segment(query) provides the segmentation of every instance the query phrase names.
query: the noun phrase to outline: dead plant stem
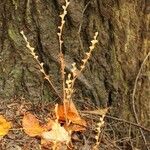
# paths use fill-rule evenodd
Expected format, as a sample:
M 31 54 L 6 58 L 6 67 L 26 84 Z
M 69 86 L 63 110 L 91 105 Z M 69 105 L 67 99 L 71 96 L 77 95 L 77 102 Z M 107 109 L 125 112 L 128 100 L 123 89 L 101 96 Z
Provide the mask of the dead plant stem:
M 147 60 L 150 55 L 150 51 L 146 56 L 142 63 L 142 64 L 136 77 L 133 90 L 132 97 L 132 107 L 135 119 L 136 123 L 140 126 L 139 120 L 137 115 L 135 103 L 135 97 L 137 86 L 138 80 L 139 78 L 143 68 Z M 144 134 L 141 128 L 139 128 L 141 135 L 147 149 L 148 150 L 150 149 L 147 147 L 147 142 Z

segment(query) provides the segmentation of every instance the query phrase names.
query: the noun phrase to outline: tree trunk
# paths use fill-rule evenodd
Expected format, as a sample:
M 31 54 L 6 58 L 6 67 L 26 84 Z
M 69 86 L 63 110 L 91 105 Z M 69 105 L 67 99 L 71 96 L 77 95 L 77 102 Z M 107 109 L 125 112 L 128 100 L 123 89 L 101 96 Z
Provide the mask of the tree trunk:
M 84 55 L 88 50 L 95 31 L 99 32 L 98 40 L 99 42 L 85 70 L 75 85 L 76 91 L 74 97 L 74 101 L 82 104 L 88 100 L 98 106 L 106 107 L 111 106 L 111 115 L 135 122 L 135 115 L 133 107 L 133 92 L 136 78 L 143 61 L 150 49 L 150 37 L 149 33 L 150 19 L 150 5 L 149 0 L 136 0 L 132 1 L 128 0 L 72 0 L 69 7 L 63 34 L 64 45 L 63 46 L 67 68 L 75 61 L 79 67 Z M 25 42 L 20 33 L 22 29 L 35 50 L 41 62 L 44 62 L 45 71 L 51 75 L 51 81 L 61 94 L 61 85 L 59 53 L 59 46 L 57 34 L 60 23 L 59 13 L 63 11 L 61 7 L 64 2 L 63 0 L 1 0 L 0 5 L 0 80 L 0 98 L 7 99 L 17 97 L 24 97 L 33 100 L 46 100 L 53 101 L 58 98 L 54 91 L 44 79 L 38 68 L 37 64 L 26 47 Z M 145 63 L 140 75 L 137 81 L 137 85 L 135 91 L 135 104 L 137 116 L 141 125 L 145 127 L 149 127 L 150 101 L 150 64 L 148 58 Z M 143 145 L 146 150 L 145 145 L 138 130 L 132 127 L 130 137 L 137 139 L 132 141 L 134 146 L 138 148 Z M 113 127 L 116 133 L 118 133 L 116 138 L 128 137 L 129 133 L 122 131 L 122 127 L 128 130 L 129 126 L 125 124 L 116 125 L 114 122 Z M 125 143 L 125 146 L 130 145 L 130 139 L 119 143 Z M 143 131 L 145 136 L 147 133 Z

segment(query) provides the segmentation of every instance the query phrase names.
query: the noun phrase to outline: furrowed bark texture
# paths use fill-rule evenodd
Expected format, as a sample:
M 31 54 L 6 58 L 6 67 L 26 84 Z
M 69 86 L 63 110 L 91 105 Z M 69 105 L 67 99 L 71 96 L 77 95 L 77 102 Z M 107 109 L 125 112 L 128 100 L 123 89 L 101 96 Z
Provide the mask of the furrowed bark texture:
M 98 40 L 99 42 L 86 68 L 81 76 L 77 81 L 75 87 L 76 91 L 74 100 L 82 104 L 89 99 L 97 105 L 102 107 L 111 106 L 111 114 L 135 122 L 132 107 L 132 94 L 136 77 L 144 59 L 150 50 L 150 4 L 149 0 L 72 0 L 68 9 L 63 37 L 64 42 L 63 51 L 65 54 L 67 69 L 68 70 L 73 62 L 77 62 L 79 67 L 82 59 L 87 51 L 95 31 L 99 32 Z M 1 0 L 0 3 L 0 85 L 0 98 L 7 99 L 14 97 L 24 97 L 33 100 L 56 100 L 57 96 L 54 94 L 53 90 L 43 78 L 42 74 L 39 72 L 38 67 L 25 45 L 25 43 L 19 31 L 23 30 L 31 44 L 36 50 L 41 62 L 44 62 L 45 71 L 51 75 L 51 79 L 58 91 L 61 92 L 60 85 L 61 81 L 60 74 L 59 46 L 57 34 L 60 21 L 59 15 L 62 10 L 61 6 L 65 2 L 62 0 Z M 148 58 L 139 77 L 135 97 L 135 103 L 137 114 L 141 125 L 149 127 L 150 101 L 150 58 Z M 137 147 L 144 144 L 137 129 L 133 134 L 137 136 L 134 143 Z M 125 124 L 121 124 L 115 131 L 121 134 L 118 137 L 123 134 L 129 136 L 129 134 L 122 130 L 122 127 L 129 129 Z

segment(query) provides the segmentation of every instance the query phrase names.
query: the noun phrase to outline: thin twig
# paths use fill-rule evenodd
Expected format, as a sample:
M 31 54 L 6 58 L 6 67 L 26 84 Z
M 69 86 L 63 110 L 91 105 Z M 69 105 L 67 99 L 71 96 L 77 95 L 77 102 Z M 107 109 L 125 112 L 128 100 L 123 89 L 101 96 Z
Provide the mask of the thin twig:
M 150 132 L 150 129 L 144 127 L 136 123 L 131 122 L 124 119 L 121 119 L 113 116 L 107 115 L 104 117 L 108 118 L 122 122 L 135 126 L 140 128 L 144 130 L 145 131 Z M 85 114 L 89 113 L 88 114 L 98 115 L 102 115 L 104 113 L 99 113 L 98 110 L 96 114 L 96 111 L 91 112 L 93 111 L 81 111 L 81 113 Z M 94 112 L 94 113 L 93 114 L 93 112 Z
M 78 33 L 79 40 L 82 51 L 84 48 L 83 49 L 83 44 L 81 39 L 81 35 L 80 35 L 83 22 L 83 20 L 84 14 L 91 1 L 92 0 L 89 0 L 89 1 L 85 6 L 82 12 L 81 22 L 79 26 Z
M 80 34 L 83 22 L 83 20 L 84 14 L 87 8 L 91 1 L 92 0 L 89 0 L 89 1 L 85 6 L 82 12 L 82 17 L 80 25 L 78 30 L 78 34 Z
M 135 106 L 135 97 L 137 86 L 138 80 L 142 71 L 143 67 L 144 67 L 145 63 L 150 55 L 150 51 L 146 56 L 142 63 L 142 64 L 136 77 L 133 91 L 132 96 L 132 107 L 135 119 L 136 123 L 140 126 L 139 120 L 137 114 Z M 141 128 L 139 129 L 142 136 L 144 142 L 147 149 L 148 150 L 150 149 L 147 147 L 147 142 L 144 134 Z
M 106 114 L 106 118 L 108 118 L 122 122 L 135 126 L 140 128 L 145 131 L 150 132 L 150 129 L 144 127 L 138 124 L 128 121 L 124 119 L 122 119 L 115 117 L 107 115 Z

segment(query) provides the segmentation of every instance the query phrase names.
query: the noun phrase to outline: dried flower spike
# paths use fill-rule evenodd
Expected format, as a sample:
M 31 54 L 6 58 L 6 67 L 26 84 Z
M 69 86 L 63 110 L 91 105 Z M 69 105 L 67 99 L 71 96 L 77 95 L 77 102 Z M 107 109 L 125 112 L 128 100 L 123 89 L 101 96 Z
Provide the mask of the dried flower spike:
M 43 66 L 44 64 L 44 63 L 39 61 L 37 54 L 35 52 L 35 48 L 31 46 L 30 45 L 30 44 L 27 39 L 27 38 L 24 33 L 23 31 L 19 32 L 21 33 L 26 43 L 26 47 L 29 49 L 31 54 L 36 61 L 39 66 L 40 73 L 41 72 L 42 72 L 44 76 L 44 77 L 49 83 L 53 89 L 55 93 L 60 97 L 58 98 L 61 98 L 58 93 L 56 89 L 50 79 L 49 75 L 47 75 L 45 71 Z
M 60 56 L 61 70 L 62 85 L 63 95 L 63 100 L 65 100 L 65 70 L 64 72 L 65 67 L 64 56 L 62 52 L 62 46 L 63 42 L 62 37 L 63 28 L 65 23 L 65 19 L 64 21 L 66 14 L 67 16 L 67 9 L 69 5 L 70 2 L 67 0 L 65 0 L 65 5 L 62 6 L 63 10 L 63 13 L 61 14 L 60 15 L 61 20 L 61 24 L 62 25 L 58 26 L 59 32 L 57 33 L 59 41 L 59 48 Z

